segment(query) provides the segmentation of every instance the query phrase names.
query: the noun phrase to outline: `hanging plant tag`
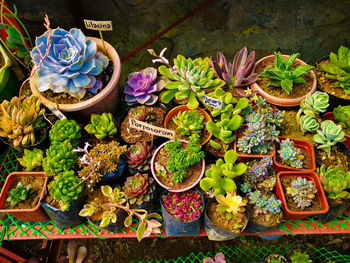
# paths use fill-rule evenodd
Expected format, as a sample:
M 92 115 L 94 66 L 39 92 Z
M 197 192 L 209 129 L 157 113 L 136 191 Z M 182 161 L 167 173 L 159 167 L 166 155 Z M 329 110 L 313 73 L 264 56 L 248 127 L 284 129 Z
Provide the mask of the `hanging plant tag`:
M 133 119 L 134 118 L 130 118 L 129 120 L 129 124 L 131 128 L 149 133 L 154 135 L 163 137 L 171 139 L 174 139 L 175 133 L 174 131 L 149 124 L 148 123 Z
M 203 100 L 204 104 L 206 104 L 208 106 L 213 107 L 218 109 L 222 109 L 223 101 L 218 99 L 214 98 L 204 95 L 203 96 Z
M 66 119 L 67 119 L 65 115 L 60 111 L 59 111 L 55 105 L 52 104 L 48 106 L 49 110 L 58 118 L 61 120 Z
M 113 30 L 112 25 L 112 21 L 100 21 L 90 20 L 84 19 L 84 23 L 86 28 L 91 30 L 106 31 L 111 31 Z

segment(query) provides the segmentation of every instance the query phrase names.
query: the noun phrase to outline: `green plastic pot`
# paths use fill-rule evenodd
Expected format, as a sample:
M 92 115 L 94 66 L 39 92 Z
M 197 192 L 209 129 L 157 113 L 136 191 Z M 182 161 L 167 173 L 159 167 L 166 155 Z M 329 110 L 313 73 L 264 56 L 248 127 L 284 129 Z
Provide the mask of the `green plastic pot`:
M 18 91 L 18 80 L 14 72 L 11 67 L 12 63 L 2 45 L 0 45 L 0 51 L 2 58 L 5 62 L 3 67 L 0 70 L 0 103 L 4 100 L 9 100 L 13 97 L 17 95 Z

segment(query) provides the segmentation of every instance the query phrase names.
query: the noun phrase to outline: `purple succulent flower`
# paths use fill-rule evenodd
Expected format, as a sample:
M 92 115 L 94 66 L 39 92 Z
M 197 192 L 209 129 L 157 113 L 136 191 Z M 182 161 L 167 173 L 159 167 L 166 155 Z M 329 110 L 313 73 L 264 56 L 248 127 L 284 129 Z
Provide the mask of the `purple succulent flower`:
M 158 100 L 158 96 L 154 94 L 162 90 L 165 85 L 165 81 L 162 79 L 155 83 L 157 76 L 157 69 L 149 67 L 140 72 L 136 72 L 129 74 L 128 79 L 127 85 L 124 91 L 126 95 L 125 101 L 130 104 L 137 102 L 141 104 L 152 105 Z

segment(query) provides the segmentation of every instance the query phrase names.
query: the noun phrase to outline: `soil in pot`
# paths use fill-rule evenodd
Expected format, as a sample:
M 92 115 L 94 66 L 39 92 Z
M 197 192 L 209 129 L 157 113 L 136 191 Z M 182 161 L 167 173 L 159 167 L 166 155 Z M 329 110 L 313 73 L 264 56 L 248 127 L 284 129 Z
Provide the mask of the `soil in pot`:
M 45 181 L 44 178 L 40 178 L 28 176 L 24 176 L 26 177 L 17 177 L 9 188 L 9 189 L 6 194 L 5 199 L 5 200 L 10 196 L 10 192 L 11 190 L 16 188 L 17 184 L 20 182 L 25 187 L 30 184 L 31 188 L 29 189 L 34 190 L 34 191 L 27 200 L 19 202 L 15 206 L 11 206 L 11 203 L 6 201 L 4 202 L 3 209 L 31 209 L 35 208 L 38 204 L 42 191 L 43 185 Z
M 348 157 L 341 151 L 337 145 L 336 145 L 331 148 L 331 156 L 328 156 L 328 153 L 320 149 L 315 148 L 315 156 L 318 162 L 327 166 L 327 167 L 331 165 L 339 165 L 339 164 L 343 165 L 344 171 L 348 171 L 349 169 L 349 163 L 350 161 Z
M 310 72 L 308 72 L 302 77 L 306 80 L 306 84 L 298 84 L 294 83 L 293 86 L 292 91 L 288 96 L 287 94 L 281 87 L 267 86 L 270 80 L 271 79 L 265 78 L 258 78 L 257 83 L 261 89 L 262 89 L 269 94 L 278 98 L 289 99 L 298 98 L 303 96 L 310 92 L 312 87 L 312 80 Z M 263 62 L 256 68 L 255 72 L 259 75 L 269 66 L 273 66 L 274 62 L 272 61 L 270 62 Z M 293 69 L 294 69 L 300 65 L 295 60 L 292 65 Z
M 330 59 L 325 59 L 316 64 L 315 74 L 316 74 L 318 82 L 318 88 L 321 90 L 337 97 L 345 99 L 350 100 L 350 94 L 346 95 L 343 88 L 335 86 L 336 80 L 327 79 L 326 76 L 326 72 L 321 71 L 318 69 L 322 66 L 321 65 L 326 63 L 330 63 Z
M 296 146 L 296 148 L 300 149 L 299 155 L 305 156 L 304 157 L 303 161 L 302 159 L 303 164 L 302 168 L 299 169 L 310 169 L 310 159 L 307 151 L 303 149 Z M 278 150 L 280 150 L 280 145 L 279 143 L 277 147 L 276 158 L 278 163 L 284 165 L 288 166 L 280 156 L 280 153 L 279 155 Z
M 243 174 L 243 181 L 247 183 L 254 189 L 263 189 L 267 191 L 273 191 L 276 184 L 277 178 L 277 174 L 275 170 L 272 166 L 268 167 L 268 170 L 269 176 L 266 180 L 263 176 L 257 182 L 253 182 L 249 179 L 249 175 L 250 171 L 255 163 L 260 161 L 259 160 L 255 160 L 246 163 L 247 167 L 247 171 Z
M 139 141 L 146 141 L 148 142 L 152 140 L 152 137 L 156 137 L 151 134 L 141 131 L 129 127 L 129 122 L 130 116 L 141 107 L 146 107 L 144 106 L 139 106 L 130 109 L 126 117 L 123 121 L 121 125 L 120 132 L 123 139 L 128 143 L 135 143 Z M 165 110 L 159 107 L 147 107 L 150 110 L 150 114 L 154 115 L 150 124 L 160 127 L 163 127 L 163 123 L 165 116 Z
M 56 93 L 51 90 L 50 89 L 44 92 L 42 92 L 42 95 L 46 97 L 49 100 L 58 104 L 73 104 L 85 101 L 93 97 L 102 91 L 104 87 L 106 87 L 110 80 L 113 73 L 113 63 L 110 61 L 107 67 L 100 75 L 96 76 L 96 79 L 100 79 L 102 82 L 102 88 L 97 91 L 97 94 L 91 93 L 91 92 L 87 90 L 85 96 L 81 99 L 80 100 L 71 96 L 67 93 Z M 98 51 L 102 52 L 102 51 L 98 49 Z
M 303 209 L 297 206 L 297 205 L 294 201 L 292 196 L 287 194 L 287 187 L 290 187 L 293 180 L 297 179 L 297 176 L 289 176 L 287 177 L 282 177 L 281 180 L 282 185 L 284 194 L 286 199 L 287 205 L 288 208 L 293 211 L 319 211 L 323 209 L 323 208 L 317 197 L 317 196 L 314 198 L 310 206 Z
M 307 133 L 303 134 L 300 128 L 300 126 L 297 120 L 297 111 L 295 110 L 285 110 L 284 118 L 280 128 L 280 136 L 301 140 L 307 141 L 313 143 L 312 139 L 314 134 L 312 133 Z
M 227 145 L 227 149 L 222 148 L 219 150 L 211 146 L 210 143 L 208 143 L 204 146 L 206 147 L 206 151 L 215 156 L 222 157 L 224 157 L 225 153 L 230 150 L 234 150 L 234 143 Z M 218 139 L 212 136 L 211 139 L 212 140 L 218 143 L 221 143 L 220 139 Z
M 174 182 L 172 178 L 172 173 L 168 170 L 166 166 L 169 159 L 169 155 L 165 148 L 163 147 L 159 152 L 155 159 L 155 164 L 163 166 L 166 170 L 166 175 L 164 176 L 159 176 L 157 177 L 160 182 L 164 185 L 170 188 L 175 189 L 184 189 L 192 185 L 197 181 L 201 174 L 202 170 L 202 165 L 194 166 L 189 167 L 188 171 L 187 176 L 182 182 Z M 182 148 L 186 148 L 186 144 L 182 144 Z
M 241 231 L 236 229 L 237 222 L 234 220 L 228 220 L 221 212 L 217 212 L 216 210 L 217 206 L 217 202 L 211 202 L 207 207 L 207 212 L 206 210 L 207 215 L 212 223 L 217 226 L 235 233 L 239 234 Z M 245 226 L 248 220 L 246 216 L 244 216 L 244 222 L 241 222 L 242 225 Z

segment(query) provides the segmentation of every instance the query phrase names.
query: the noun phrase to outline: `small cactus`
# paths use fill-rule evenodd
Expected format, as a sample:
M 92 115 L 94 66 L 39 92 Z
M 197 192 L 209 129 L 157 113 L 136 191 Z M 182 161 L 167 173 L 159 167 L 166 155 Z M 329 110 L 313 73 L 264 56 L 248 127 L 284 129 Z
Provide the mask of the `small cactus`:
M 93 134 L 95 135 L 97 139 L 103 139 L 106 137 L 112 137 L 117 133 L 117 129 L 115 125 L 115 120 L 112 114 L 110 113 L 102 113 L 101 115 L 97 114 L 91 114 L 91 123 L 85 126 L 84 128 L 89 134 Z

